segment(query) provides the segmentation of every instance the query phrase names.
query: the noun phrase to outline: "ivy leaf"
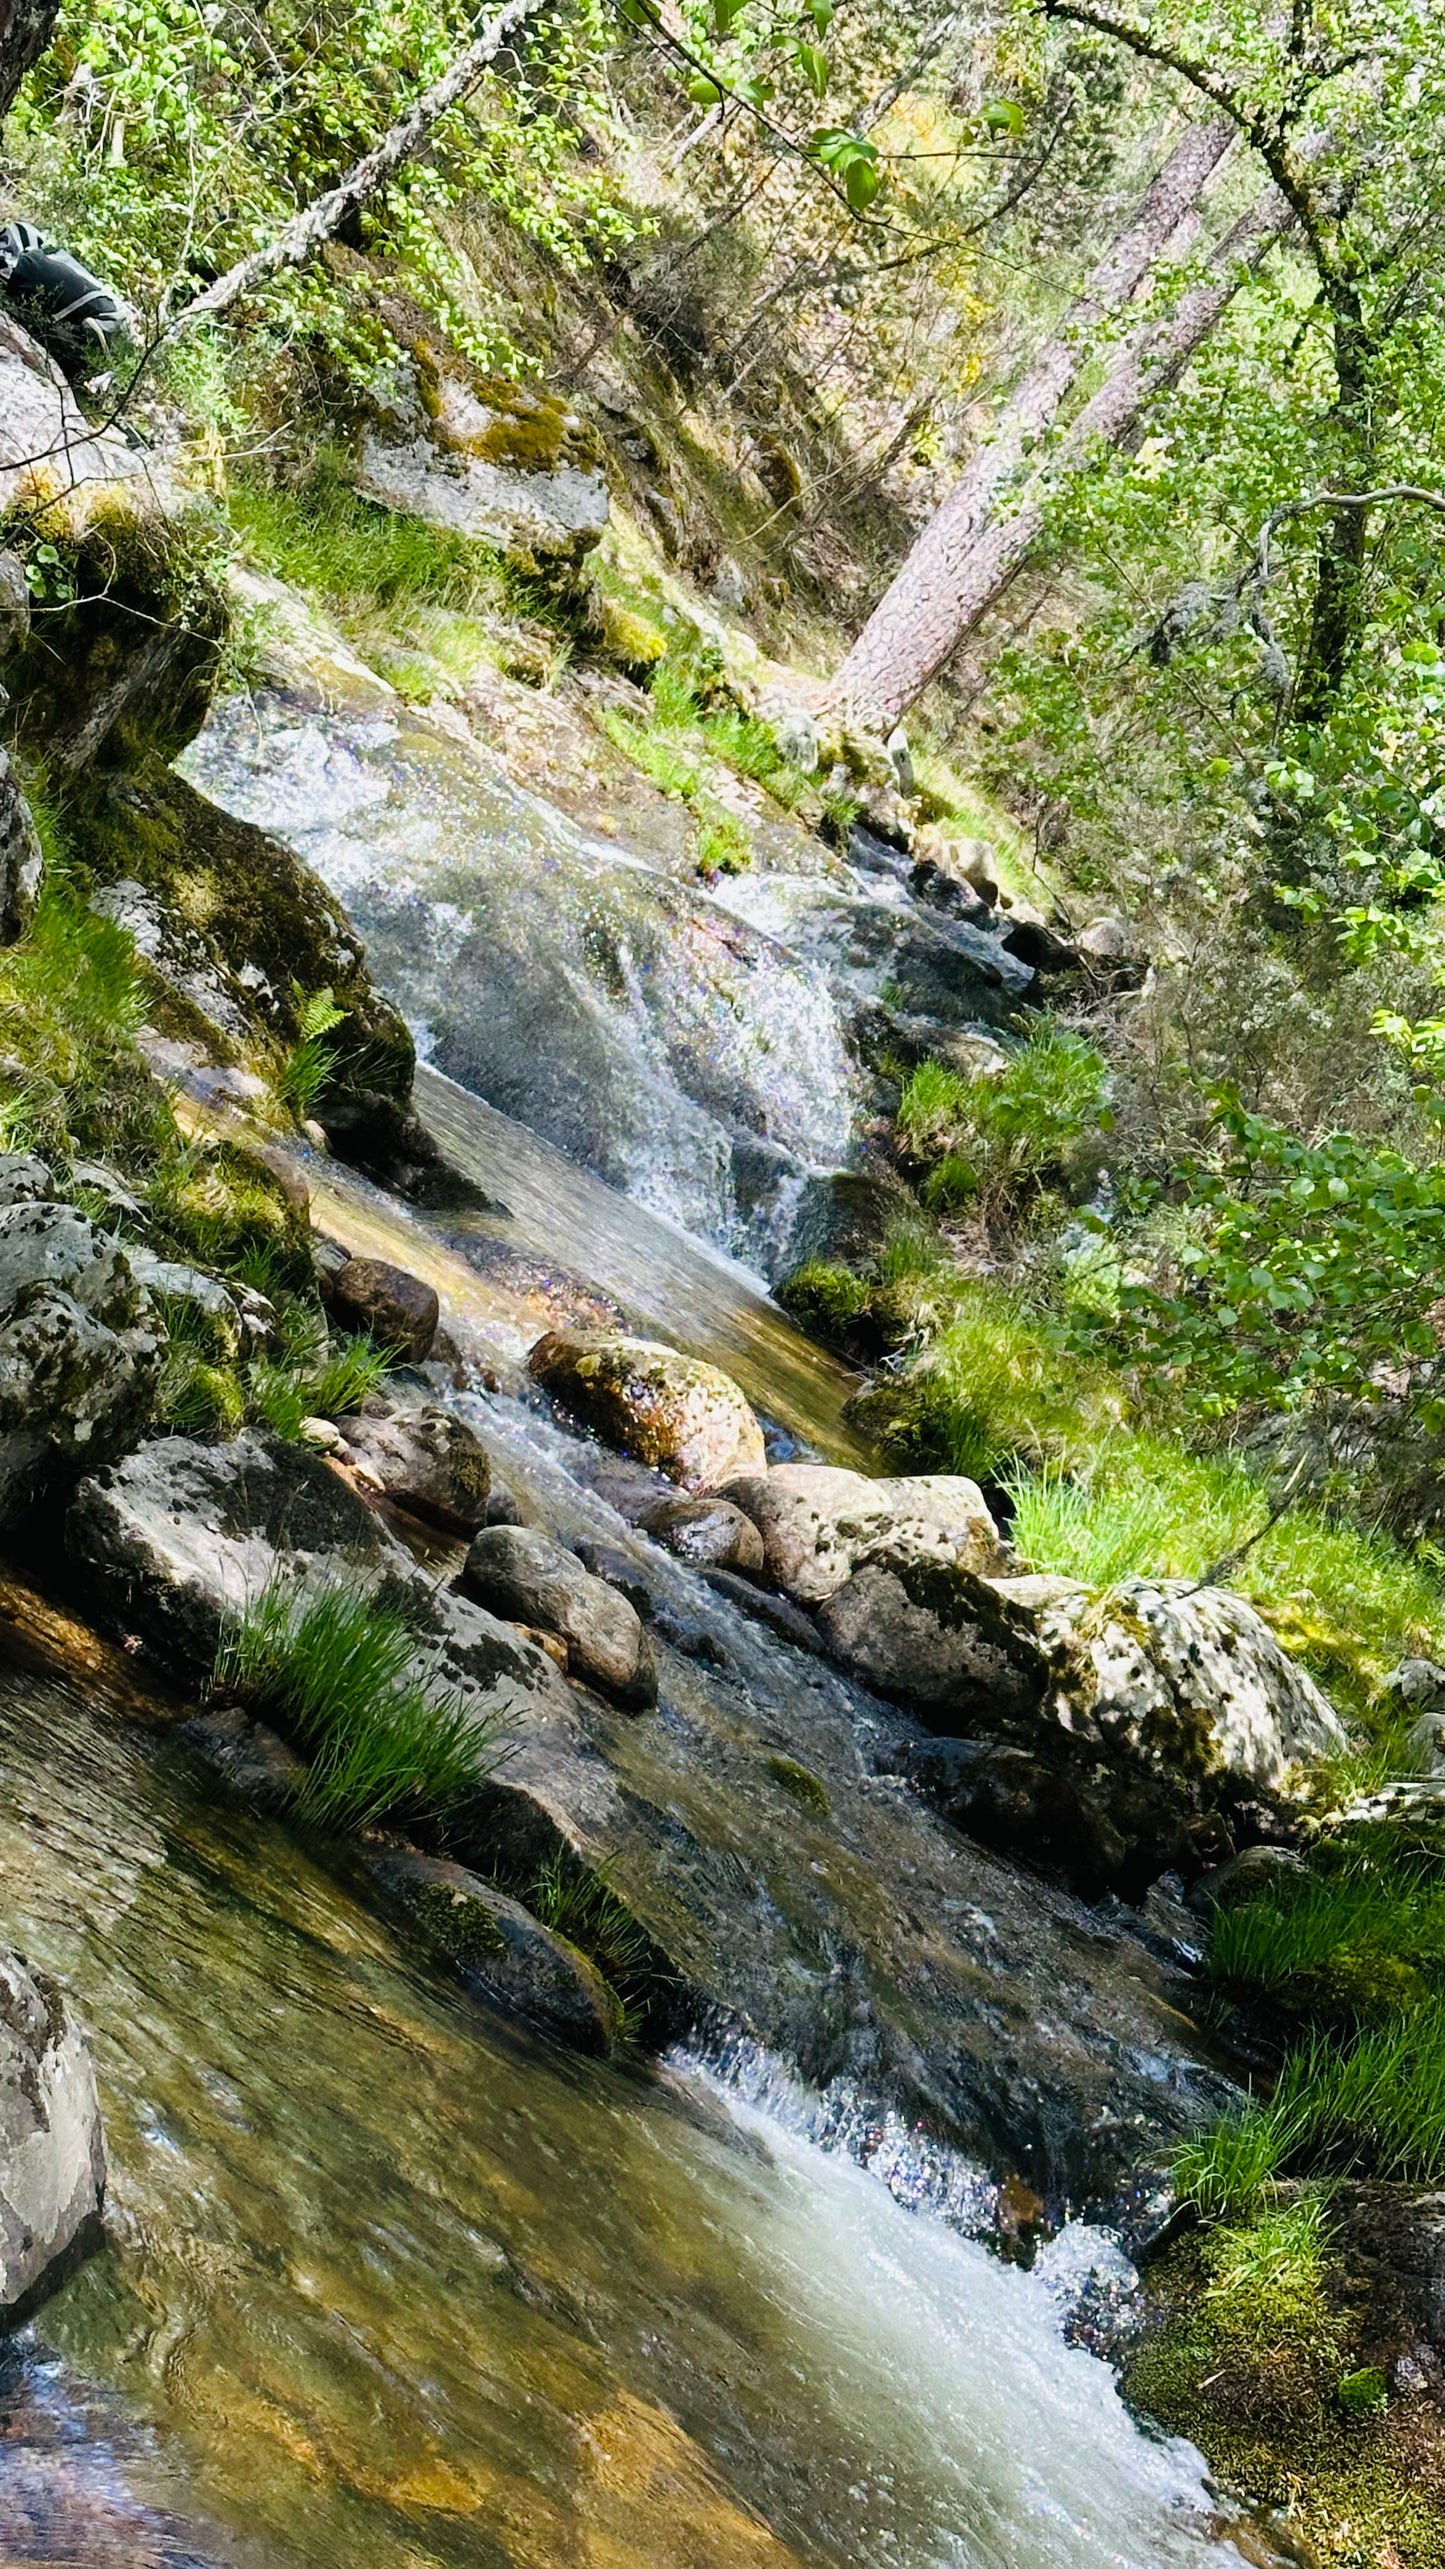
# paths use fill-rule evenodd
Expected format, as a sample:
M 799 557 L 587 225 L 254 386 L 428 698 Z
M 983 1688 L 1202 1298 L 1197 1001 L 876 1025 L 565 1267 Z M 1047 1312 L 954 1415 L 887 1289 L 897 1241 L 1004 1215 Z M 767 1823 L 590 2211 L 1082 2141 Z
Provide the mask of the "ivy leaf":
M 849 207 L 856 212 L 864 212 L 877 196 L 880 185 L 880 175 L 874 162 L 868 158 L 851 159 L 843 173 L 843 184 Z

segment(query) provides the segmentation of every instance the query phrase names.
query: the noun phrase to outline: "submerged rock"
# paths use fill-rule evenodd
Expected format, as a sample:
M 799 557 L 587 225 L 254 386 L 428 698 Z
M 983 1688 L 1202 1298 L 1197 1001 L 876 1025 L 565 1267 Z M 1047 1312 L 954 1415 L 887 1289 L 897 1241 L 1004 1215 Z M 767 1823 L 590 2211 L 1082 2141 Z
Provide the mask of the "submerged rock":
M 618 2018 L 617 2002 L 600 1972 L 573 1944 L 538 1921 L 522 1904 L 456 1863 L 404 1850 L 389 1850 L 368 1859 L 371 1873 L 408 1914 L 430 1944 L 455 1964 L 482 1998 L 503 2013 L 520 2018 L 556 2040 L 588 2055 L 604 2055 L 612 2049 Z
M 36 1491 L 60 1473 L 111 1459 L 139 1437 L 149 1420 L 161 1363 L 161 1337 L 150 1303 L 119 1247 L 70 1205 L 32 1200 L 0 1205 L 0 1523 L 15 1521 Z
M 382 1259 L 350 1258 L 322 1287 L 329 1312 L 347 1328 L 370 1334 L 380 1345 L 393 1349 L 413 1363 L 423 1363 L 430 1353 L 441 1319 L 437 1290 L 423 1280 Z
M 641 1620 L 633 1604 L 542 1531 L 517 1526 L 484 1527 L 472 1543 L 462 1575 L 463 1591 L 496 1615 L 557 1634 L 567 1645 L 569 1671 L 639 1709 L 656 1700 L 656 1672 Z
M 942 1475 L 877 1480 L 840 1467 L 792 1463 L 727 1482 L 722 1494 L 750 1518 L 761 1536 L 767 1577 L 802 1605 L 818 1605 L 841 1588 L 857 1568 L 885 1549 L 891 1560 L 941 1560 L 988 1572 L 1003 1568 L 1007 1555 L 981 1491 L 971 1479 Z
M 761 1427 L 738 1385 L 718 1368 L 662 1344 L 621 1335 L 573 1336 L 549 1332 L 533 1346 L 527 1362 L 535 1379 L 604 1440 L 693 1493 L 713 1491 L 740 1474 L 764 1472 L 767 1460 Z
M 86 2043 L 55 1983 L 12 1952 L 0 1952 L 0 2317 L 14 2321 L 97 2232 L 105 2185 L 104 2141 L 94 2075 Z
M 910 1770 L 964 1826 L 993 1822 L 1009 1842 L 1045 1853 L 1081 1882 L 1145 1881 L 1171 1863 L 1228 1849 L 1231 1821 L 1255 1835 L 1262 1816 L 1287 1813 L 1303 1793 L 1305 1764 L 1347 1746 L 1345 1727 L 1314 1683 L 1286 1654 L 1253 1607 L 1231 1592 L 1174 1582 L 1129 1581 L 1102 1595 L 1064 1579 L 983 1577 L 970 1570 L 881 1552 L 823 1604 L 818 1623 L 831 1650 L 885 1693 L 917 1707 L 935 1733 L 961 1735 L 952 1766 L 928 1749 L 915 1752 Z M 981 1741 L 990 1748 L 992 1765 L 970 1753 Z
M 462 1419 L 449 1409 L 429 1404 L 418 1409 L 394 1409 L 390 1415 L 374 1415 L 370 1409 L 339 1422 L 346 1460 L 393 1503 L 455 1535 L 470 1535 L 490 1519 L 491 1469 L 485 1447 Z

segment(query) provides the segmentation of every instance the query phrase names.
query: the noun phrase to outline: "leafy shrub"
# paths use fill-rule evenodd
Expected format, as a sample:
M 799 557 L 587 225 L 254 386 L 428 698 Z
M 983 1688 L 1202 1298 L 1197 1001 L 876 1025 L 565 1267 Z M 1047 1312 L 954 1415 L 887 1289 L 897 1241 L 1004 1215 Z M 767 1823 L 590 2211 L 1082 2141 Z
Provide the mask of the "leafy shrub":
M 422 1644 L 403 1618 L 382 1610 L 360 1584 L 339 1578 L 323 1585 L 278 1578 L 233 1619 L 218 1648 L 209 1691 L 233 1697 L 272 1719 L 296 1740 L 309 1761 L 297 1808 L 318 1825 L 357 1831 L 388 1817 L 429 1824 L 444 1823 L 496 1763 L 500 1728 L 470 1707 L 460 1690 L 442 1678 L 439 1652 Z
M 1445 1425 L 1445 1394 L 1433 1385 L 1441 1348 L 1430 1314 L 1445 1291 L 1445 1165 L 1418 1166 L 1398 1153 L 1340 1132 L 1309 1145 L 1222 1091 L 1215 1101 L 1219 1151 L 1176 1172 L 1195 1214 L 1196 1236 L 1181 1252 L 1182 1279 L 1172 1291 L 1140 1282 L 1124 1286 L 1119 1299 L 1129 1327 L 1128 1353 L 1142 1366 L 1170 1368 L 1184 1396 L 1209 1417 L 1378 1398 L 1380 1368 L 1424 1368 L 1418 1394 L 1421 1424 Z

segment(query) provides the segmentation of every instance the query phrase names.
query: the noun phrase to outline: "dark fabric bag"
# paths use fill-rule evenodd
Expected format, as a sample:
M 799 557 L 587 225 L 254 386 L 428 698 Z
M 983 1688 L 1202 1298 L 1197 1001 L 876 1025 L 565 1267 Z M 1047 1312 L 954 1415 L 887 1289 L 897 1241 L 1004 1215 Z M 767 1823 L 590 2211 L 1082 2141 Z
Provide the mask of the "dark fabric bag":
M 129 329 L 130 315 L 115 293 L 66 250 L 48 242 L 32 224 L 17 221 L 0 230 L 0 294 L 7 306 L 73 380 L 113 367 Z

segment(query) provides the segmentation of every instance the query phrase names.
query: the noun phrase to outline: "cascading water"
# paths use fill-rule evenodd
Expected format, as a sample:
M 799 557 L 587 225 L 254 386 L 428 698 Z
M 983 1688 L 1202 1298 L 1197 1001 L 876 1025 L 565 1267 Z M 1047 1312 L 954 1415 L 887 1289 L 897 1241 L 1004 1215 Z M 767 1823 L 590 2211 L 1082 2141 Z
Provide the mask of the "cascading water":
M 0 2470 L 0 2545 L 9 2559 L 60 2556 L 110 2569 L 189 2558 L 336 2569 L 624 2569 L 853 2569 L 1202 2569 L 1229 2560 L 1195 2454 L 1139 2434 L 1100 2363 L 1063 2343 L 1049 2291 L 900 2196 L 966 2209 L 969 2178 L 930 2155 L 912 2187 L 899 2134 L 881 2175 L 815 2139 L 797 2093 L 688 2061 L 658 2082 L 554 2057 L 511 2036 L 413 1964 L 280 1827 L 225 1808 L 184 1747 L 111 1717 L 69 1684 L 0 1672 L 0 1863 L 33 1960 L 64 1978 L 93 2027 L 112 2155 L 111 2244 L 47 2308 L 3 2381 L 7 2462 Z
M 822 971 L 691 887 L 587 835 L 475 752 L 400 710 L 322 715 L 268 694 L 224 701 L 183 763 L 189 779 L 227 808 L 284 836 L 337 894 L 367 941 L 373 972 L 411 1021 L 424 1057 L 655 1211 L 728 1249 L 762 1254 L 779 1190 L 801 1170 L 842 1165 L 850 1150 L 856 1080 Z
M 970 2238 L 991 2207 L 985 2179 L 844 2078 L 814 2097 L 751 2041 L 647 2074 L 560 2057 L 482 2014 L 277 1824 L 218 1801 L 215 1780 L 160 1718 L 151 1731 L 69 1684 L 0 1664 L 0 1865 L 28 1955 L 63 1981 L 92 2029 L 112 2162 L 108 2245 L 44 2310 L 1 2375 L 0 2550 L 111 2569 L 241 2562 L 259 2569 L 927 2569 L 1208 2569 L 1236 2559 L 1193 2451 L 1137 2429 L 1104 2366 L 1064 2340 L 1058 2299 L 1092 2268 L 1128 2280 L 1118 2246 L 1074 2224 L 1026 2276 Z M 437 1273 L 459 1321 L 514 1365 L 558 1257 L 647 1326 L 731 1365 L 757 1401 L 840 1457 L 842 1377 L 731 1269 L 640 1210 L 754 1256 L 807 1169 L 846 1158 L 856 1094 L 842 1023 L 896 969 L 905 996 L 963 1010 L 987 986 L 988 959 L 913 914 L 899 887 L 768 878 L 719 902 L 604 848 L 400 709 L 325 717 L 270 697 L 222 709 L 186 762 L 194 782 L 290 839 L 344 900 L 439 1067 L 419 1084 L 422 1109 L 493 1209 L 438 1230 L 324 1164 L 313 1170 L 316 1219 L 353 1243 Z M 660 1862 L 652 1889 L 683 1904 L 696 1962 L 739 1939 L 738 2003 L 887 2080 L 903 2055 L 945 2097 L 982 1991 L 988 2041 L 956 2092 L 961 2112 L 1045 2060 L 1127 2113 L 1134 2092 L 1194 2097 L 1199 2065 L 1176 2052 L 1169 1995 L 1106 1959 L 1067 1907 L 950 1836 L 868 1761 L 883 1713 L 653 1548 L 645 1566 L 668 1664 L 662 1712 L 613 1743 L 634 1823 L 615 1878 Z M 460 1399 L 511 1480 L 564 1539 L 646 1547 L 593 1491 L 588 1453 L 533 1401 Z M 778 1791 L 775 1770 L 803 1754 L 832 1799 L 826 1829 Z M 633 1194 L 628 1206 L 533 1137 L 537 1130 Z

